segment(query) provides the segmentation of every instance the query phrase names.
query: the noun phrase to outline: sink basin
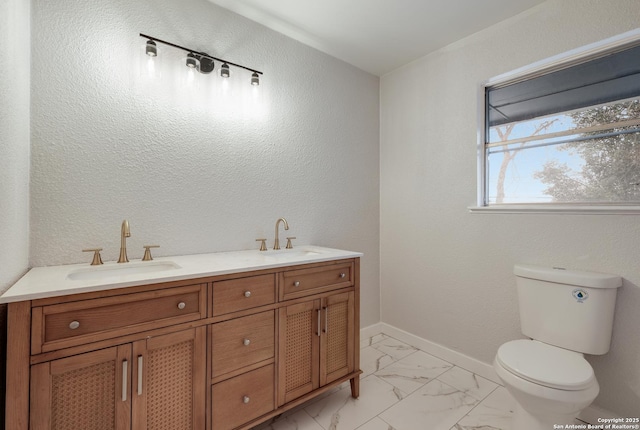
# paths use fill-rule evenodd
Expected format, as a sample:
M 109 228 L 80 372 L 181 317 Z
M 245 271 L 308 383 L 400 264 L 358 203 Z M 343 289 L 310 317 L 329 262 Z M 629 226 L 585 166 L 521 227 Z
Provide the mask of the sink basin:
M 273 256 L 298 256 L 315 255 L 319 255 L 322 253 L 316 250 L 300 249 L 282 249 L 280 250 L 271 250 L 267 251 L 267 254 Z
M 323 254 L 322 252 L 314 250 L 304 249 L 297 249 L 292 249 L 270 250 L 260 252 L 259 256 L 268 261 L 279 261 L 294 260 L 303 259 L 308 257 L 312 258 Z
M 152 261 L 148 262 L 124 263 L 114 263 L 113 265 L 109 264 L 102 266 L 82 268 L 69 273 L 66 277 L 71 280 L 93 280 L 111 277 L 130 276 L 140 274 L 151 274 L 155 272 L 159 272 L 182 268 L 174 262 L 168 261 Z

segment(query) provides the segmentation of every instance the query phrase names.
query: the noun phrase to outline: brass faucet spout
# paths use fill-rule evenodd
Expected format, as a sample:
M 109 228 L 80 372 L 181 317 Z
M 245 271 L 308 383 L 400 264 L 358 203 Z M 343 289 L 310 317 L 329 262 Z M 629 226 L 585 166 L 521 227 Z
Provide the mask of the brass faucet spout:
M 122 223 L 121 228 L 121 240 L 120 255 L 117 263 L 122 263 L 129 262 L 127 255 L 126 246 L 126 238 L 131 236 L 130 231 L 128 220 L 124 219 Z
M 278 250 L 280 249 L 279 240 L 279 226 L 280 222 L 283 222 L 285 230 L 289 230 L 289 226 L 287 220 L 283 218 L 279 218 L 276 222 L 275 227 L 275 237 L 273 250 Z

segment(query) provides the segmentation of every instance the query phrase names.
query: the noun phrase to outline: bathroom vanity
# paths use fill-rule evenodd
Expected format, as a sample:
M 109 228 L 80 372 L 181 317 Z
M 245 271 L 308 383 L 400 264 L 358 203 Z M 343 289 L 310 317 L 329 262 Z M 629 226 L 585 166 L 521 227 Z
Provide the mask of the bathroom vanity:
M 125 264 L 108 263 L 103 266 L 73 265 L 33 269 L 0 298 L 0 302 L 8 303 L 7 407 L 6 428 L 14 430 L 69 429 L 184 429 L 205 430 L 248 429 L 349 380 L 352 397 L 359 396 L 359 253 L 310 246 L 280 251 L 245 251 L 165 258 Z

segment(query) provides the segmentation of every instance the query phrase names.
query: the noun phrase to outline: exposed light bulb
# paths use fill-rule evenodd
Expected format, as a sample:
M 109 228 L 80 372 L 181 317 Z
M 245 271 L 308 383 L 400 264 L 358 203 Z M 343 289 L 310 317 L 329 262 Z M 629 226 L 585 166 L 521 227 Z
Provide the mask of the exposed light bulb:
M 221 67 L 221 73 L 220 71 L 221 76 L 227 78 L 230 76 L 230 72 L 229 65 L 226 63 L 224 63 Z
M 157 55 L 157 47 L 154 41 L 150 40 L 148 40 L 146 44 L 146 54 L 152 57 L 158 56 Z
M 256 86 L 260 84 L 259 76 L 257 72 L 254 72 L 251 77 L 251 85 L 252 85 Z
M 186 62 L 186 66 L 192 69 L 195 69 L 197 66 L 197 62 L 196 58 L 193 53 L 189 53 L 187 56 Z

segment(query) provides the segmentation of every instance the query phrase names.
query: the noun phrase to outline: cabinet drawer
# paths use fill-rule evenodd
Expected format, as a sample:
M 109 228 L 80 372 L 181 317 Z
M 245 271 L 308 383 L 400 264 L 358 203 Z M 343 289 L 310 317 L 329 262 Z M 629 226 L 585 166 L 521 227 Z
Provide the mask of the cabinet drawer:
M 270 274 L 268 275 L 255 276 L 216 282 L 213 283 L 213 316 L 216 316 L 260 306 L 275 303 L 275 275 Z
M 206 284 L 137 293 L 45 306 L 41 308 L 41 314 L 38 318 L 42 325 L 35 324 L 35 314 L 33 328 L 34 338 L 40 340 L 43 351 L 114 337 L 129 333 L 191 321 L 206 317 Z
M 214 385 L 212 389 L 212 428 L 218 430 L 226 430 L 235 428 L 274 410 L 274 365 L 268 365 Z
M 275 353 L 275 310 L 261 313 L 211 325 L 211 340 L 212 374 L 214 378 L 256 363 L 273 358 Z
M 284 300 L 296 298 L 354 285 L 354 281 L 353 277 L 354 267 L 353 262 L 349 261 L 347 262 L 312 268 L 288 271 L 281 274 L 280 299 Z

